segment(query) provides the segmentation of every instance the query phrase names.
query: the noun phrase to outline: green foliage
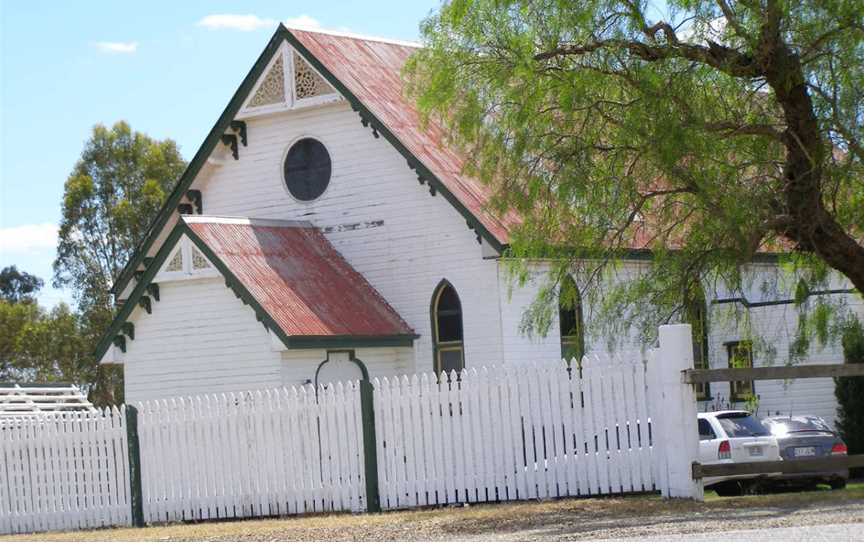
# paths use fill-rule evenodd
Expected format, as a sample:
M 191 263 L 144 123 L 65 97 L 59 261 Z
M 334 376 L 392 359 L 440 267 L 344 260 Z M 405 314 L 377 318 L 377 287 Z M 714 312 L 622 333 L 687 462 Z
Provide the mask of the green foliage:
M 14 303 L 25 299 L 29 299 L 43 287 L 43 281 L 39 278 L 22 271 L 18 271 L 16 265 L 4 267 L 0 272 L 0 299 Z
M 544 290 L 526 316 L 526 325 L 544 333 L 561 276 L 571 273 L 588 296 L 592 322 L 602 324 L 608 337 L 631 327 L 649 341 L 657 324 L 682 318 L 688 291 L 721 289 L 742 296 L 757 278 L 747 268 L 758 252 L 782 252 L 781 262 L 786 275 L 763 287 L 792 292 L 800 278 L 805 289 L 817 290 L 837 269 L 861 288 L 863 247 L 851 240 L 864 237 L 864 127 L 864 12 L 859 1 L 772 3 L 770 9 L 743 1 L 677 0 L 661 4 L 624 0 L 562 2 L 555 0 L 450 0 L 421 25 L 426 47 L 413 55 L 404 69 L 409 90 L 423 114 L 445 125 L 452 143 L 470 158 L 465 170 L 493 188 L 493 211 L 516 211 L 523 219 L 510 236 L 511 271 L 518 284 L 531 274 L 529 262 L 541 258 L 552 261 Z M 801 327 L 804 341 L 829 339 L 832 307 L 810 303 L 800 290 L 799 311 L 810 313 Z M 620 266 L 622 259 L 641 255 L 649 249 L 654 260 L 633 275 Z M 816 233 L 830 230 L 846 251 L 827 251 L 828 241 L 815 241 Z M 790 104 L 804 84 L 813 102 L 800 108 Z M 797 142 L 799 126 L 815 127 L 815 137 Z M 788 52 L 788 65 L 770 64 Z M 801 146 L 811 165 L 800 166 Z M 795 198 L 806 191 L 806 204 Z
M 848 447 L 849 454 L 864 454 L 864 378 L 849 378 L 836 378 L 835 394 L 838 404 L 836 425 Z M 864 326 L 859 322 L 855 322 L 848 327 L 843 339 L 844 358 L 846 363 L 864 363 Z
M 109 289 L 112 283 L 130 257 L 163 203 L 168 193 L 186 166 L 173 140 L 156 141 L 141 133 L 132 131 L 128 124 L 122 121 L 109 128 L 97 125 L 65 184 L 57 257 L 54 263 L 54 282 L 56 286 L 71 288 L 82 311 L 110 307 Z
M 0 298 L 0 381 L 27 382 L 72 382 L 80 385 L 89 392 L 90 400 L 99 405 L 117 404 L 122 402 L 122 373 L 115 368 L 99 366 L 94 362 L 92 350 L 96 340 L 106 324 L 102 321 L 92 321 L 73 311 L 67 304 L 60 304 L 47 311 L 34 300 L 26 299 L 14 303 Z
M 47 313 L 39 309 L 29 325 L 19 331 L 14 365 L 23 377 L 44 380 L 69 380 L 90 389 L 90 400 L 101 405 L 122 402 L 122 369 L 99 365 L 93 353 L 98 340 L 111 322 L 113 314 L 110 286 L 132 254 L 166 199 L 168 193 L 187 165 L 172 140 L 157 141 L 132 129 L 122 120 L 109 128 L 97 124 L 65 184 L 57 253 L 54 265 L 54 285 L 72 290 L 77 305 L 75 314 L 63 305 Z

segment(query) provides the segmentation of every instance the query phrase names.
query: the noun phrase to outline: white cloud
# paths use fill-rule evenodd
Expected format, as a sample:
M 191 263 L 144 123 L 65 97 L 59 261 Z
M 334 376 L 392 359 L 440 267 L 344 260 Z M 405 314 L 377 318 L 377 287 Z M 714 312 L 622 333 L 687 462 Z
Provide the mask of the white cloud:
M 233 30 L 247 32 L 262 29 L 267 29 L 274 28 L 280 21 L 270 18 L 265 18 L 252 14 L 214 14 L 203 17 L 196 25 L 213 30 Z M 295 28 L 316 29 L 320 29 L 321 25 L 318 20 L 306 14 L 286 19 L 282 22 L 287 26 Z
M 262 18 L 252 14 L 243 15 L 239 14 L 214 14 L 203 17 L 196 25 L 213 30 L 229 29 L 248 32 L 264 28 L 271 28 L 277 25 L 278 21 L 267 18 Z
M 312 17 L 304 14 L 297 17 L 289 18 L 284 21 L 285 26 L 294 28 L 317 29 L 321 28 L 320 22 Z
M 55 249 L 57 242 L 57 225 L 50 223 L 32 224 L 2 228 L 0 228 L 0 254 L 30 252 L 48 248 Z
M 96 42 L 95 47 L 102 52 L 113 54 L 131 54 L 137 52 L 138 42 Z

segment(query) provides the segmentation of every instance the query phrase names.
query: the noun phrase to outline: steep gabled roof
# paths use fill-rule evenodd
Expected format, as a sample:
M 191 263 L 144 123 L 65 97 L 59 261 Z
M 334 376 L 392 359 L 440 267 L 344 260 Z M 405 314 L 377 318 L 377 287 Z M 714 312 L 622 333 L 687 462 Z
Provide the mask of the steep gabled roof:
M 433 193 L 440 193 L 466 219 L 467 225 L 496 250 L 502 250 L 509 242 L 509 227 L 518 221 L 514 214 L 500 220 L 486 210 L 491 192 L 482 183 L 461 173 L 464 160 L 444 143 L 444 131 L 432 122 L 423 126 L 415 106 L 403 97 L 400 70 L 414 48 L 405 44 L 326 33 L 292 29 L 280 25 L 206 138 L 113 286 L 112 293 L 119 295 L 145 260 L 147 254 L 205 163 L 234 119 L 280 45 L 286 41 L 344 97 L 359 114 L 362 120 L 391 143 L 406 159 L 407 163 L 430 188 Z
M 254 310 L 256 318 L 279 338 L 287 348 L 333 348 L 371 346 L 410 346 L 417 336 L 411 328 L 374 288 L 340 255 L 319 230 L 307 222 L 296 222 L 201 216 L 183 216 L 174 228 L 118 313 L 97 347 L 96 356 L 100 361 L 118 336 L 126 343 L 124 324 L 144 297 L 149 296 L 151 282 L 184 234 L 225 278 L 226 286 Z M 148 311 L 159 311 L 158 302 L 148 300 L 145 304 Z

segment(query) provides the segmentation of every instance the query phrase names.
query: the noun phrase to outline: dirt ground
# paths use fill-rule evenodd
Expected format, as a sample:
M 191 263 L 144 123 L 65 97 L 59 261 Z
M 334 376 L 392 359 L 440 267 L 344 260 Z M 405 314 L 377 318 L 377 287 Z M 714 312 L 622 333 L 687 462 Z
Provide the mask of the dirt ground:
M 637 496 L 617 498 L 570 499 L 550 501 L 479 505 L 374 514 L 345 514 L 278 519 L 171 525 L 136 529 L 117 529 L 0 537 L 0 542 L 282 542 L 331 540 L 342 541 L 398 540 L 402 542 L 425 540 L 510 541 L 559 540 L 582 540 L 600 538 L 636 538 L 659 534 L 697 533 L 806 525 L 860 523 L 864 526 L 864 483 L 853 485 L 842 491 L 822 491 L 728 498 L 709 497 L 704 503 L 685 501 L 664 501 L 656 496 Z

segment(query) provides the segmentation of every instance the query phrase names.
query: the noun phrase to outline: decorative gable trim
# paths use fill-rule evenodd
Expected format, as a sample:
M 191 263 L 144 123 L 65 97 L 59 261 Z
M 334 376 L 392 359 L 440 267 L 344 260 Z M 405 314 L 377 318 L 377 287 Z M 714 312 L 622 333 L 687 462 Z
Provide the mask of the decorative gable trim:
M 154 278 L 155 283 L 203 278 L 210 278 L 218 276 L 217 270 L 207 258 L 202 254 L 200 250 L 193 246 L 188 237 L 183 236 L 177 244 L 174 250 Z
M 263 74 L 259 78 L 236 118 L 244 118 L 329 103 L 343 99 L 338 92 L 306 61 L 285 41 L 271 60 Z

